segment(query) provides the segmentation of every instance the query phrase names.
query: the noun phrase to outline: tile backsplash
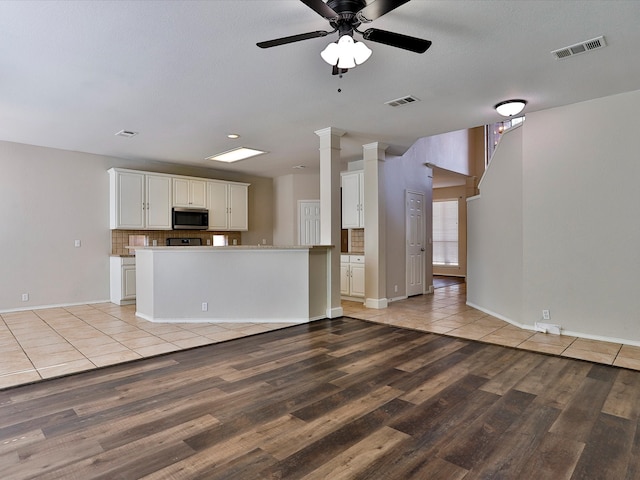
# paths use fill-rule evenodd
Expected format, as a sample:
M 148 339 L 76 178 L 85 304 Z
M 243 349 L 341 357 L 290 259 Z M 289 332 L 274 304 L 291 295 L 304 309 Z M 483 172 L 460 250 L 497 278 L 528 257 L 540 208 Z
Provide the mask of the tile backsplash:
M 213 244 L 213 235 L 226 235 L 228 238 L 228 244 L 233 245 L 234 238 L 239 246 L 241 243 L 241 232 L 235 232 L 194 231 L 190 230 L 111 230 L 112 238 L 112 255 L 129 255 L 133 253 L 125 247 L 131 246 L 130 240 L 137 245 L 141 244 L 144 245 L 143 239 L 148 236 L 148 244 L 152 246 L 155 239 L 158 246 L 165 246 L 167 238 L 200 238 L 203 245 L 207 245 L 207 239 Z
M 364 229 L 350 229 L 351 239 L 351 249 L 350 249 L 352 253 L 364 253 Z

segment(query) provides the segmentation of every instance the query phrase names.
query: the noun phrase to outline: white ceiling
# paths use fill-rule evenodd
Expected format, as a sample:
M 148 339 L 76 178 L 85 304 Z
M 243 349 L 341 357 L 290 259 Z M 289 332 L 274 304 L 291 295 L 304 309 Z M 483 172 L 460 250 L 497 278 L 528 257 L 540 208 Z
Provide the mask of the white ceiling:
M 344 162 L 361 158 L 363 144 L 378 141 L 388 144 L 390 154 L 402 154 L 417 138 L 498 121 L 492 105 L 509 97 L 529 100 L 525 113 L 640 88 L 640 1 L 540 1 L 449 1 L 413 0 L 373 22 L 369 26 L 433 40 L 433 46 L 422 55 L 371 42 L 372 58 L 338 79 L 318 54 L 335 35 L 267 49 L 257 48 L 256 42 L 317 30 L 330 29 L 326 21 L 298 0 L 126 1 L 5 1 L 0 2 L 0 140 L 136 159 L 148 159 L 272 176 L 298 172 L 295 164 L 317 169 L 319 141 L 314 131 L 331 126 L 347 131 L 342 141 Z M 207 156 L 242 145 L 267 150 L 268 154 L 229 165 L 203 160 Z M 550 51 L 604 35 L 608 47 L 561 61 L 553 59 Z M 411 94 L 422 100 L 404 107 L 391 108 L 383 102 Z M 140 132 L 135 138 L 124 138 L 113 135 L 122 128 Z M 226 139 L 226 133 L 240 133 L 239 140 Z

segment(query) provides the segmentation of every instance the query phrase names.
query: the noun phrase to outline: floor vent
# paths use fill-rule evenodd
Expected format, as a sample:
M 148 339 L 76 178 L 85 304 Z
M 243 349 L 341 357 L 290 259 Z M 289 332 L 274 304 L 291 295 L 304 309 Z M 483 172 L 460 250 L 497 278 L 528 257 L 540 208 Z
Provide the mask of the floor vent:
M 400 106 L 419 101 L 420 100 L 416 97 L 412 95 L 408 95 L 408 96 L 403 97 L 392 100 L 385 102 L 385 104 L 394 107 Z
M 597 49 L 603 48 L 607 45 L 603 35 L 602 36 L 573 45 L 552 51 L 551 54 L 558 60 L 584 53 Z

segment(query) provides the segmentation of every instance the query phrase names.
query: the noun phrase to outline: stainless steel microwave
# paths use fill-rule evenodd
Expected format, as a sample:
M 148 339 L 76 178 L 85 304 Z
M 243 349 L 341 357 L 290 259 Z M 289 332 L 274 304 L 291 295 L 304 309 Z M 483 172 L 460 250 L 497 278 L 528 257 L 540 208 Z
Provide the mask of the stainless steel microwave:
M 172 210 L 172 228 L 175 230 L 207 230 L 209 226 L 209 213 L 207 209 L 195 208 L 188 208 L 174 207 Z

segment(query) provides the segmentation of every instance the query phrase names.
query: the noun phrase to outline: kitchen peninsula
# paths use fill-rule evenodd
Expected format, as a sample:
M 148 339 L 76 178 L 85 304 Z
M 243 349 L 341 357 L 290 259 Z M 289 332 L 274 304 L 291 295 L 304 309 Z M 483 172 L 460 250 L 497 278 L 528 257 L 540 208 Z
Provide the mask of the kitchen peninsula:
M 326 317 L 330 258 L 332 247 L 320 246 L 297 246 L 287 247 L 265 246 L 175 247 L 144 247 L 136 249 L 136 281 L 137 289 L 136 316 L 154 322 L 295 322 L 302 323 Z

